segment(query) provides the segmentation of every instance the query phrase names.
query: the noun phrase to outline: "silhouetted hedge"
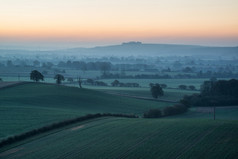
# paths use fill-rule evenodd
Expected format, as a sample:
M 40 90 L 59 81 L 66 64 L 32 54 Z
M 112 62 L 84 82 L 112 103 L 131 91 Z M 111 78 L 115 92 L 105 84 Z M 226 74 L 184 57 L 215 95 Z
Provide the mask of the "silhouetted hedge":
M 185 113 L 188 109 L 188 107 L 182 104 L 176 104 L 173 106 L 165 107 L 162 112 L 160 109 L 152 109 L 147 112 L 144 113 L 144 118 L 159 118 L 165 116 L 175 115 Z
M 158 118 L 162 116 L 162 113 L 160 109 L 153 109 L 149 110 L 149 111 L 144 113 L 144 118 Z
M 86 120 L 93 119 L 101 117 L 120 117 L 133 118 L 137 118 L 139 117 L 134 115 L 120 114 L 115 114 L 107 113 L 101 114 L 97 113 L 99 114 L 88 114 L 88 115 L 76 118 L 63 121 L 49 125 L 36 129 L 30 131 L 17 135 L 10 137 L 6 138 L 8 139 L 3 139 L 0 143 L 0 148 L 13 143 L 23 140 L 27 138 L 32 137 L 39 134 L 54 130 L 55 129 L 59 128 L 72 124 L 79 122 L 85 121 Z
M 178 104 L 173 106 L 167 107 L 166 106 L 163 110 L 164 116 L 167 116 L 180 114 L 185 113 L 188 109 L 189 108 L 182 104 Z

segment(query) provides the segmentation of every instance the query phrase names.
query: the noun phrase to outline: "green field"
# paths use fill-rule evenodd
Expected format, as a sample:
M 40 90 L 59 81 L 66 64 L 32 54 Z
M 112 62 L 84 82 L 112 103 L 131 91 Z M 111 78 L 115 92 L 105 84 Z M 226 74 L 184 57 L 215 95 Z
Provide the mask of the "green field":
M 148 101 L 129 98 L 106 94 L 102 92 L 86 89 L 81 89 L 73 87 L 59 86 L 55 85 L 43 84 L 38 84 L 32 83 L 4 89 L 0 89 L 0 139 L 12 135 L 17 134 L 55 122 L 63 120 L 80 116 L 91 113 L 115 113 L 132 114 L 141 115 L 149 109 L 154 108 L 161 108 L 165 106 L 172 105 L 168 103 Z
M 9 159 L 36 159 L 67 158 L 71 159 L 82 158 L 149 158 L 164 159 L 178 158 L 182 159 L 205 158 L 221 159 L 225 158 L 232 159 L 236 158 L 238 154 L 238 107 L 229 107 L 225 108 L 216 108 L 216 121 L 213 120 L 213 115 L 212 108 L 192 108 L 187 112 L 183 114 L 157 119 L 150 119 L 138 118 L 134 119 L 110 117 L 99 118 L 78 123 L 47 132 L 4 147 L 0 152 L 0 158 Z M 112 113 L 135 114 L 141 116 L 146 111 L 152 108 L 163 108 L 172 104 L 164 102 L 150 101 L 112 95 L 103 92 L 111 92 L 148 97 L 150 97 L 149 88 L 132 88 L 110 87 L 94 87 L 88 86 L 81 89 L 75 87 L 59 86 L 51 84 L 35 83 L 28 83 L 8 88 L 0 89 L 0 140 L 10 136 L 19 134 L 34 129 L 60 121 L 77 117 L 92 113 Z M 182 95 L 194 93 L 194 91 L 185 91 L 174 89 L 165 89 L 165 95 L 164 99 L 171 100 L 176 100 L 181 99 Z
M 139 88 L 118 87 L 113 87 L 95 86 L 91 86 L 85 85 L 84 88 L 86 88 L 101 91 L 111 93 L 116 93 L 128 95 L 145 97 L 152 98 L 151 91 L 150 93 L 150 88 L 141 87 Z M 180 90 L 178 90 L 180 89 L 163 89 L 164 91 L 164 96 L 159 97 L 158 99 L 173 101 L 178 101 L 184 97 L 186 95 L 190 95 L 195 93 L 199 93 L 199 91 Z M 76 85 L 72 85 L 70 86 L 74 86 Z
M 217 121 L 207 120 L 164 119 L 135 119 L 113 118 L 106 118 L 101 120 L 95 120 L 91 122 L 82 123 L 63 130 L 52 133 L 50 133 L 30 141 L 0 154 L 0 157 L 7 159 L 17 158 L 20 159 L 30 159 L 35 158 L 39 159 L 64 158 L 68 159 L 85 158 L 151 158 L 161 159 L 168 158 L 183 158 L 192 159 L 211 158 L 218 159 L 229 158 L 233 159 L 237 157 L 238 153 L 238 121 L 225 121 L 221 120 Z

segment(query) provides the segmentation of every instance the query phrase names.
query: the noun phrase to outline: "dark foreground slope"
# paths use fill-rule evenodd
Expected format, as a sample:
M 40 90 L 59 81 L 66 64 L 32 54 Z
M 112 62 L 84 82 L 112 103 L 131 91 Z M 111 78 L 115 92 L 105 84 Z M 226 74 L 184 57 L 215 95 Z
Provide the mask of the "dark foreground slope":
M 132 114 L 141 115 L 145 111 L 151 108 L 162 107 L 167 106 L 168 103 L 157 102 L 140 100 L 121 97 L 110 95 L 100 92 L 91 90 L 45 84 L 27 83 L 29 84 L 20 85 L 13 87 L 2 89 L 0 89 L 0 139 L 17 134 L 18 134 L 56 122 L 81 116 L 88 114 L 101 113 L 115 113 Z
M 27 142 L 21 145 L 4 152 L 0 152 L 0 158 L 11 159 L 11 158 L 26 159 L 30 159 L 35 158 L 40 159 L 63 158 L 67 159 L 86 158 L 90 158 L 94 159 L 99 158 L 148 158 L 165 159 L 186 158 L 193 159 L 210 158 L 217 159 L 228 158 L 233 159 L 237 157 L 238 153 L 238 125 L 237 121 L 227 121 L 197 120 L 193 119 L 189 120 L 181 119 L 136 119 L 114 118 L 104 118 L 102 119 L 78 124 L 60 131 L 46 134 L 45 135 Z

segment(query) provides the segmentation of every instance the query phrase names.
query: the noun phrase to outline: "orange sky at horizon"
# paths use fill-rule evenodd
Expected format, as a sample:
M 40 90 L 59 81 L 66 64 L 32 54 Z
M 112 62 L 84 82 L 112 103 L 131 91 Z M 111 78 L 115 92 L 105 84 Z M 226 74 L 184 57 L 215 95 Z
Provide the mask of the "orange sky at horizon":
M 238 39 L 238 0 L 202 0 L 198 1 L 180 0 L 92 0 L 43 0 L 39 1 L 33 0 L 9 0 L 4 2 L 0 2 L 0 41 L 4 41 L 4 39 L 22 40 L 43 39 L 65 39 L 90 41 L 104 39 L 110 41 L 110 39 L 127 40 L 131 39 L 140 40 L 151 38 L 157 39 L 167 37 L 178 39 L 182 39 L 187 37 L 205 39 L 214 38 Z

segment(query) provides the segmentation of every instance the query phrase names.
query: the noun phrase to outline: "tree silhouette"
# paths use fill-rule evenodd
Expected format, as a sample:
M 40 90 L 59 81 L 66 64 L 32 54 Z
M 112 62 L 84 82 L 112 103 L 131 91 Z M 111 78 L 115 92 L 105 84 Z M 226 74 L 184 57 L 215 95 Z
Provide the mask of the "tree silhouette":
M 44 77 L 39 71 L 35 70 L 33 70 L 30 74 L 30 79 L 36 82 L 38 82 L 40 80 L 44 81 Z
M 56 83 L 59 84 L 63 83 L 61 82 L 65 80 L 64 76 L 60 74 L 56 74 L 58 75 L 55 75 L 54 79 L 56 79 Z
M 158 96 L 163 96 L 164 94 L 163 90 L 159 84 L 153 84 L 152 83 L 151 87 L 150 91 L 151 89 L 151 93 L 153 97 L 154 98 L 158 98 Z
M 120 82 L 118 80 L 114 80 L 111 84 L 114 88 L 115 87 L 119 86 Z
M 82 88 L 82 81 L 80 77 L 78 77 L 78 83 L 80 88 Z

